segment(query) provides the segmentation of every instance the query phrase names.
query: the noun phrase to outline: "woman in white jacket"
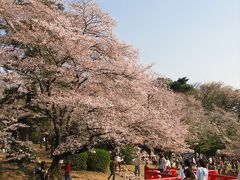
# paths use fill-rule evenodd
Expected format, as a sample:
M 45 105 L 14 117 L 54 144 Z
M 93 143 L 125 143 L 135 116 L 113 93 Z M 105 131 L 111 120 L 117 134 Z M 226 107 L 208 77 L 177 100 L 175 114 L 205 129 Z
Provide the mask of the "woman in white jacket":
M 196 177 L 197 175 L 197 180 L 208 180 L 208 169 L 206 167 L 206 162 L 204 160 L 200 159 L 199 162 L 199 168 L 198 166 Z

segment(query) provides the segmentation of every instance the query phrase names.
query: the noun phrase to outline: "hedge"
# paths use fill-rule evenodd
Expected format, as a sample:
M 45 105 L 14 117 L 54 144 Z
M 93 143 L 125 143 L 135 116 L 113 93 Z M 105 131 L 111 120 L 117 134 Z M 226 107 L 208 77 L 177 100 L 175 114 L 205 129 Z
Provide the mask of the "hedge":
M 106 172 L 107 169 L 109 165 L 110 161 L 110 154 L 107 150 L 101 149 L 95 149 L 95 153 L 91 152 L 88 152 L 88 160 L 87 162 L 88 170 L 96 171 L 101 172 Z
M 79 170 L 79 171 L 83 170 L 87 170 L 87 166 L 88 154 L 87 152 L 82 152 L 84 153 L 74 154 L 69 156 L 64 159 L 65 161 L 69 161 L 71 165 L 71 169 L 74 170 Z
M 137 150 L 135 147 L 128 145 L 124 146 L 121 150 L 121 152 L 124 158 L 124 162 L 127 164 L 132 164 L 132 162 L 136 154 Z

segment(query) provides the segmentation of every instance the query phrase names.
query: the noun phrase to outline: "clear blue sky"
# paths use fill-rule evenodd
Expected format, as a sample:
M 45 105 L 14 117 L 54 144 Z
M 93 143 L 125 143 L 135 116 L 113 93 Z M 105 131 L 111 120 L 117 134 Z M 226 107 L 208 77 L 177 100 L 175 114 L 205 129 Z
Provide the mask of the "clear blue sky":
M 117 21 L 118 25 L 114 31 L 121 40 L 130 44 L 139 50 L 140 56 L 140 62 L 144 64 L 149 64 L 154 63 L 153 71 L 177 81 L 179 77 L 187 76 L 192 84 L 196 82 L 203 83 L 213 81 L 219 81 L 236 88 L 240 88 L 240 0 L 97 0 L 101 8 Z

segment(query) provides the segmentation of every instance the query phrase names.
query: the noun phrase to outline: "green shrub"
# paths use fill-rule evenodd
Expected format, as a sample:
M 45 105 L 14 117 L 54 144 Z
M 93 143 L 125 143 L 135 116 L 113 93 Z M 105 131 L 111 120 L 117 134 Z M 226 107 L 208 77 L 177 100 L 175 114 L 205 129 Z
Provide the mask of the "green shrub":
M 34 128 L 30 129 L 30 139 L 33 143 L 37 143 L 36 144 L 40 142 L 41 133 L 39 129 L 32 129 Z
M 69 161 L 71 165 L 71 169 L 74 170 L 87 170 L 87 165 L 88 153 L 86 152 L 82 152 L 84 153 L 74 154 L 72 155 L 67 157 L 63 160 L 68 161 Z
M 137 149 L 135 147 L 128 145 L 124 146 L 121 150 L 121 152 L 124 158 L 124 162 L 127 164 L 131 164 L 137 152 Z
M 2 177 L 3 173 L 3 169 L 1 161 L 0 163 L 0 177 Z
M 95 153 L 89 152 L 88 153 L 88 159 L 87 163 L 88 169 L 89 170 L 101 172 L 106 172 L 107 169 L 110 162 L 110 153 L 107 151 L 103 149 L 95 149 Z

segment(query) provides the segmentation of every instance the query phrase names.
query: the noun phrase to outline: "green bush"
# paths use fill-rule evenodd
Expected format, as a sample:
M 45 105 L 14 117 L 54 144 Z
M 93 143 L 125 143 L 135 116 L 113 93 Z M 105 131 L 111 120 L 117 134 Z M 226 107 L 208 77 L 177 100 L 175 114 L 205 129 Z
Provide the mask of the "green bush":
M 95 153 L 89 152 L 88 153 L 88 159 L 87 163 L 88 169 L 89 170 L 101 172 L 106 172 L 107 169 L 110 162 L 110 153 L 107 151 L 103 149 L 95 149 Z
M 30 139 L 33 143 L 37 143 L 36 144 L 40 142 L 41 133 L 39 129 L 35 129 L 31 128 L 30 131 Z
M 74 154 L 65 158 L 65 161 L 69 161 L 71 165 L 71 169 L 74 170 L 87 170 L 87 166 L 88 154 L 87 152 L 82 152 L 84 153 Z
M 124 158 L 124 162 L 127 164 L 131 164 L 137 152 L 137 149 L 135 147 L 128 145 L 124 146 L 121 150 L 121 152 Z
M 2 177 L 3 173 L 3 169 L 1 161 L 0 163 L 0 177 Z

